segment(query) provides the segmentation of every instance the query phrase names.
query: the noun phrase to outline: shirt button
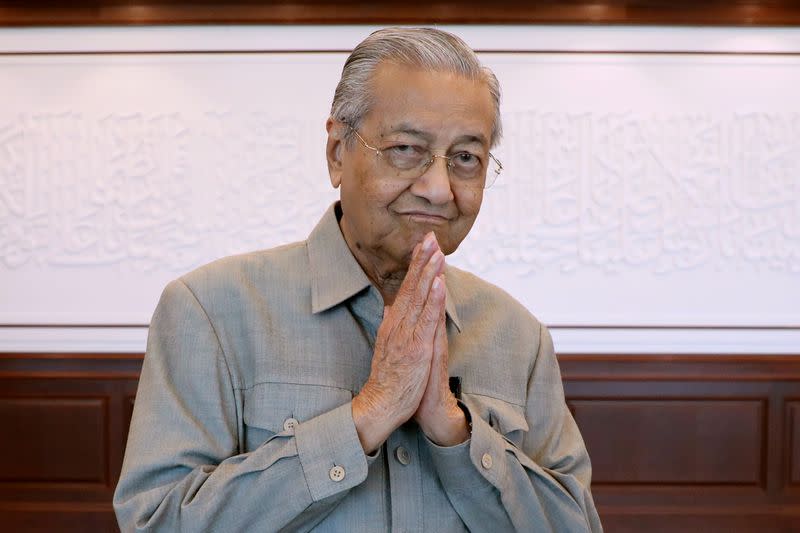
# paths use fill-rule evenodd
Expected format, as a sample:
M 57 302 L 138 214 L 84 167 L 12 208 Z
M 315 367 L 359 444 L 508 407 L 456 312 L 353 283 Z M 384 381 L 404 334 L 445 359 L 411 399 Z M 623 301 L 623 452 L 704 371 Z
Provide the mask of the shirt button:
M 335 482 L 341 482 L 345 477 L 345 470 L 343 466 L 336 465 L 330 469 L 329 474 L 331 480 Z
M 488 453 L 484 453 L 482 456 L 481 461 L 482 466 L 486 469 L 491 469 L 493 464 L 492 456 Z
M 286 431 L 293 431 L 298 424 L 298 421 L 294 418 L 290 417 L 285 420 L 283 424 L 283 429 Z
M 410 464 L 411 460 L 411 456 L 407 449 L 402 446 L 398 446 L 395 451 L 395 455 L 397 459 L 402 465 L 406 465 Z

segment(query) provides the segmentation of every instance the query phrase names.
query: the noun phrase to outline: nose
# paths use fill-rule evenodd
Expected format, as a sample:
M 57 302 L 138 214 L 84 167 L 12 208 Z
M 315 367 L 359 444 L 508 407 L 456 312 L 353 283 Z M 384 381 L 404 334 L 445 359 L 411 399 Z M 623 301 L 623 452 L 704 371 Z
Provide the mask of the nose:
M 451 186 L 448 164 L 449 160 L 443 156 L 434 155 L 431 162 L 423 174 L 412 184 L 411 191 L 416 195 L 424 198 L 434 205 L 441 205 L 446 204 L 453 200 L 454 196 Z

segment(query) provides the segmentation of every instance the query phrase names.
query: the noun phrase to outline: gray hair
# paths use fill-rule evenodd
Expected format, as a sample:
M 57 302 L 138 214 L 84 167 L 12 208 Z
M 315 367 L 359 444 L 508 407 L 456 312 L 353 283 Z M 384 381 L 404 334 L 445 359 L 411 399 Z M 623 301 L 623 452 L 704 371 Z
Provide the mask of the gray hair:
M 435 28 L 385 28 L 373 33 L 357 45 L 346 61 L 334 97 L 331 110 L 331 117 L 357 128 L 370 109 L 371 103 L 370 81 L 380 63 L 388 60 L 403 65 L 459 74 L 468 78 L 485 82 L 490 93 L 494 105 L 495 113 L 490 143 L 493 148 L 501 138 L 502 130 L 499 106 L 501 95 L 499 83 L 495 75 L 489 68 L 482 66 L 475 53 L 462 39 L 450 33 Z M 348 130 L 345 139 L 349 142 L 352 138 L 352 131 Z

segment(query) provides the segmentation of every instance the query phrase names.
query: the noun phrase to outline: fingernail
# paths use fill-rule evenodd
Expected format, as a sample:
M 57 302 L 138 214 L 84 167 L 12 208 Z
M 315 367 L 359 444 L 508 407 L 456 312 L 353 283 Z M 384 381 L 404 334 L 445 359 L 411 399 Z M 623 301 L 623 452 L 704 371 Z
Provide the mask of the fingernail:
M 440 265 L 441 263 L 444 259 L 444 254 L 440 251 L 437 250 L 432 257 L 431 260 L 434 264 L 436 266 Z
M 432 288 L 438 291 L 441 287 L 442 286 L 442 282 L 440 278 L 437 276 L 434 280 L 432 286 Z

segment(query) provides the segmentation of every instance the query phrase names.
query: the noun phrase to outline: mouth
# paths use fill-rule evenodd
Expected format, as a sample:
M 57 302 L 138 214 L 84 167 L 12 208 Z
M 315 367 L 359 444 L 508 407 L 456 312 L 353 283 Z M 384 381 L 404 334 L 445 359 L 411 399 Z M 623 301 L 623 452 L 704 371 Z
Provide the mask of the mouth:
M 421 211 L 408 211 L 399 213 L 402 216 L 407 218 L 413 222 L 438 225 L 446 223 L 451 219 L 443 215 Z

